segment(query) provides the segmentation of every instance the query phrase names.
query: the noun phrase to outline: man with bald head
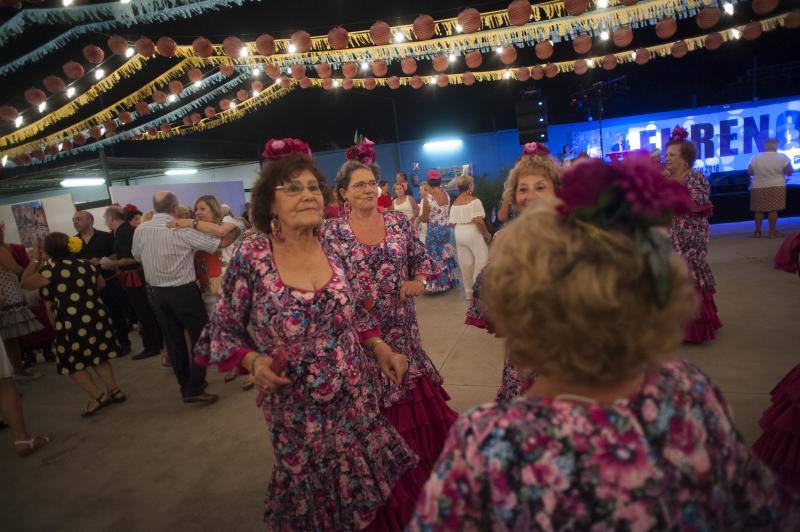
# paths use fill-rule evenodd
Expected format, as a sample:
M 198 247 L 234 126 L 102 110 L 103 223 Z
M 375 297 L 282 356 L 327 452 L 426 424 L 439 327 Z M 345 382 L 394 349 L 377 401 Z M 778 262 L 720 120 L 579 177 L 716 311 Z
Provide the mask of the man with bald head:
M 114 255 L 114 236 L 110 233 L 94 229 L 94 217 L 89 211 L 77 211 L 73 217 L 73 226 L 77 232 L 76 236 L 83 240 L 83 246 L 80 252 L 75 255 L 79 258 L 86 260 L 100 269 L 100 259 Z M 100 270 L 105 282 L 105 287 L 100 290 L 100 296 L 108 309 L 113 323 L 116 341 L 119 346 L 120 357 L 131 352 L 131 346 L 129 338 L 130 327 L 124 309 L 124 301 L 125 295 L 115 277 L 115 272 L 106 270 Z
M 239 234 L 235 231 L 222 239 L 202 233 L 193 228 L 170 229 L 166 225 L 176 217 L 179 207 L 178 198 L 171 192 L 157 192 L 153 199 L 154 216 L 151 220 L 141 223 L 134 233 L 132 251 L 133 258 L 142 264 L 152 307 L 155 312 L 171 362 L 173 370 L 180 385 L 183 401 L 187 403 L 209 403 L 217 400 L 218 396 L 204 392 L 206 368 L 195 363 L 191 353 L 208 319 L 197 283 L 194 265 L 194 252 L 199 251 L 214 252 L 221 246 L 228 246 Z M 184 332 L 188 332 L 191 345 L 187 347 Z

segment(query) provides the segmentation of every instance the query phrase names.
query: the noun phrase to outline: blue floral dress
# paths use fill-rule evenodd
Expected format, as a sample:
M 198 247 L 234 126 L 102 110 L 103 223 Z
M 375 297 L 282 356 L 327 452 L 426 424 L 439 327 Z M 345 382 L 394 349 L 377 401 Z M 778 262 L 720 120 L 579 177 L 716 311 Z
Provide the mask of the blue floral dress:
M 439 205 L 431 194 L 424 196 L 429 205 L 429 218 L 427 224 L 427 229 L 425 246 L 427 254 L 435 264 L 437 269 L 440 273 L 439 277 L 429 281 L 426 289 L 427 293 L 437 293 L 446 291 L 458 285 L 456 251 L 451 242 L 451 228 L 449 224 L 449 195 L 445 205 Z
M 270 240 L 266 235 L 256 234 L 247 238 L 235 253 L 225 275 L 218 305 L 195 350 L 198 363 L 217 364 L 221 372 L 237 367 L 246 353 L 252 351 L 269 354 L 286 363 L 286 375 L 293 383 L 261 398 L 276 458 L 266 499 L 265 520 L 273 530 L 360 530 L 374 520 L 378 510 L 389 498 L 393 487 L 404 472 L 416 464 L 417 458 L 387 419 L 380 414 L 378 369 L 361 347 L 360 338 L 371 334 L 367 316 L 354 304 L 355 300 L 338 257 L 328 254 L 333 276 L 324 287 L 314 292 L 286 286 L 281 280 L 273 259 Z
M 456 424 L 418 504 L 410 530 L 637 530 L 798 530 L 800 519 L 798 499 L 779 489 L 770 470 L 753 455 L 734 428 L 729 407 L 716 388 L 699 369 L 685 361 L 669 361 L 647 376 L 639 394 L 607 405 L 565 398 L 537 399 L 523 396 L 508 402 L 486 404 L 463 415 Z

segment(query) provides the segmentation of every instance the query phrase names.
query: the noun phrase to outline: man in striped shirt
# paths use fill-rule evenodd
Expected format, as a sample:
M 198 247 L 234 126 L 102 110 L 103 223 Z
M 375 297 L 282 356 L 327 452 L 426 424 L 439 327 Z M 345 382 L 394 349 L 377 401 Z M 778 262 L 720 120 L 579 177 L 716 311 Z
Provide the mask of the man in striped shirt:
M 238 236 L 238 230 L 234 230 L 222 239 L 202 233 L 193 228 L 169 229 L 166 224 L 175 218 L 179 205 L 177 198 L 172 192 L 157 192 L 153 199 L 154 216 L 151 220 L 141 223 L 134 233 L 132 252 L 135 259 L 142 264 L 145 278 L 148 284 L 148 294 L 162 332 L 173 370 L 180 385 L 184 403 L 209 403 L 218 400 L 218 395 L 204 393 L 206 368 L 195 363 L 191 354 L 195 344 L 208 320 L 203 302 L 197 285 L 193 258 L 195 251 L 215 252 L 219 247 L 225 247 Z M 184 331 L 188 332 L 191 345 L 187 348 Z

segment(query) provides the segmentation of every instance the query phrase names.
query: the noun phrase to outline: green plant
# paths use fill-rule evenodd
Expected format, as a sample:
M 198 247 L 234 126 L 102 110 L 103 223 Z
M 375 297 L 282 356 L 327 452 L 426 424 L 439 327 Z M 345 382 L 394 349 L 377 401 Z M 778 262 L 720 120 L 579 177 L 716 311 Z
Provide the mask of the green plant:
M 498 172 L 497 176 L 491 178 L 486 174 L 473 175 L 473 179 L 475 194 L 481 201 L 486 212 L 486 219 L 488 228 L 493 232 L 494 230 L 492 216 L 493 210 L 499 207 L 503 191 L 503 185 L 508 174 L 508 169 L 503 168 Z

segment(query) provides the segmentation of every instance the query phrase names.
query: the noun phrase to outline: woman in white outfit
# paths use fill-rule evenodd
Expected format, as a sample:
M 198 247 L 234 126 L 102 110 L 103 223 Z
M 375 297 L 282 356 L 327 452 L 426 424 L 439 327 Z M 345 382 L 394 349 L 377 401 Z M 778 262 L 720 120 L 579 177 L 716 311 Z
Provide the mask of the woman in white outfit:
M 420 238 L 420 239 L 424 244 L 426 242 L 427 230 L 427 223 L 422 221 L 422 209 L 420 209 L 419 215 L 415 221 Z M 430 187 L 427 182 L 422 182 L 419 186 L 419 191 L 420 203 L 427 196 L 431 194 Z
M 460 194 L 454 201 L 450 209 L 449 222 L 454 228 L 458 260 L 463 280 L 466 300 L 471 300 L 476 276 L 484 267 L 488 259 L 488 249 L 487 242 L 492 238 L 484 222 L 485 213 L 484 208 L 480 200 L 473 195 L 473 180 L 471 176 L 465 175 L 458 178 L 456 182 Z
M 402 183 L 396 183 L 393 188 L 395 198 L 392 205 L 394 210 L 402 213 L 413 223 L 419 214 L 419 206 L 412 196 L 406 194 L 406 190 Z

